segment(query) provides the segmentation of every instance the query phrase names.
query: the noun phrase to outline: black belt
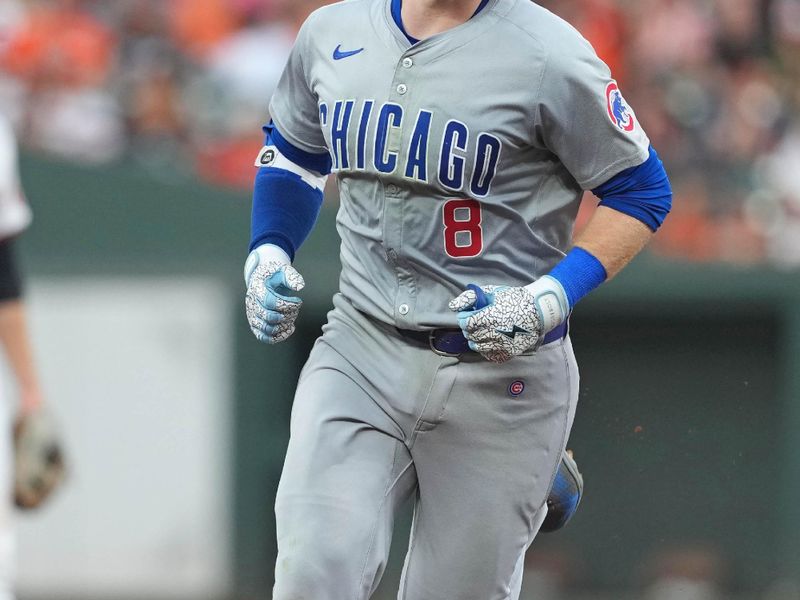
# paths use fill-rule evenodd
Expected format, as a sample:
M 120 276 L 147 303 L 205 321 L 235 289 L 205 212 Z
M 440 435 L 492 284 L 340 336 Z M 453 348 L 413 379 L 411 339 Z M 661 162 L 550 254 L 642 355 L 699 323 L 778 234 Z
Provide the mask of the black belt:
M 430 346 L 434 352 L 445 355 L 458 355 L 471 351 L 461 329 L 437 329 L 422 331 L 398 329 L 401 335 Z M 568 332 L 568 322 L 565 321 L 547 334 L 541 344 L 544 345 L 565 338 Z

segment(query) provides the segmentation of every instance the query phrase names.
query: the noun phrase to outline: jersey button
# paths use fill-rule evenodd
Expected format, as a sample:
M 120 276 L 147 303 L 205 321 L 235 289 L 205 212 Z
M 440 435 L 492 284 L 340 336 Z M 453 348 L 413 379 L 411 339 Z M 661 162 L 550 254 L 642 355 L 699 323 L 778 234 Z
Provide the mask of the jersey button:
M 396 89 L 397 93 L 401 95 L 404 95 L 407 91 L 408 87 L 404 84 L 399 84 Z
M 413 61 L 411 58 L 407 57 L 405 58 L 404 58 L 402 62 L 402 66 L 406 68 L 411 68 L 413 65 Z
M 387 186 L 387 192 L 393 195 L 398 193 L 399 189 L 396 185 L 392 184 L 391 184 Z
M 398 312 L 402 315 L 404 316 L 408 314 L 410 309 L 408 305 L 404 303 L 405 304 L 401 304 L 398 308 Z

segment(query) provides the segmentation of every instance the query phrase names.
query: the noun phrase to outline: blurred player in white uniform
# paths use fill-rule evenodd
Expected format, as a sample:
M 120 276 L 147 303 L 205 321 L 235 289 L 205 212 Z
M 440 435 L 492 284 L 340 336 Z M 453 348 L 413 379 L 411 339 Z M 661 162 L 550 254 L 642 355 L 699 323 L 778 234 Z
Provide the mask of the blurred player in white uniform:
M 19 180 L 16 143 L 11 126 L 4 117 L 0 114 L 0 341 L 20 396 L 19 408 L 15 408 L 8 397 L 0 400 L 0 430 L 7 435 L 0 437 L 0 505 L 0 600 L 13 600 L 13 578 L 15 555 L 15 542 L 13 528 L 13 494 L 12 490 L 13 468 L 12 421 L 17 410 L 20 414 L 37 412 L 42 405 L 41 392 L 34 366 L 26 326 L 24 305 L 21 292 L 21 282 L 13 252 L 14 238 L 28 227 L 32 219 L 32 215 L 23 195 Z

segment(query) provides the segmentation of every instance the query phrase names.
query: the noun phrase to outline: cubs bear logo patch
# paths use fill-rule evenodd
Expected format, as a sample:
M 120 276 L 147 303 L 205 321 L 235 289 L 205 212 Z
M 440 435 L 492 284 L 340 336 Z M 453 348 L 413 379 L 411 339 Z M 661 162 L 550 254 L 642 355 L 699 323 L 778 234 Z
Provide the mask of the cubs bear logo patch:
M 629 133 L 633 131 L 635 127 L 635 118 L 633 112 L 625 100 L 616 82 L 612 81 L 606 88 L 607 107 L 609 116 L 612 122 L 623 131 Z

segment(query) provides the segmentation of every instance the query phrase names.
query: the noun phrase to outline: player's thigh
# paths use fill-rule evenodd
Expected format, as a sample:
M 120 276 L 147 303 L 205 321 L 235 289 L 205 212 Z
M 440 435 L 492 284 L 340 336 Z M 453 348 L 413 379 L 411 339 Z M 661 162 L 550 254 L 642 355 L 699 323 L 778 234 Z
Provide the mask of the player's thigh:
M 406 563 L 403 600 L 505 600 L 513 594 L 515 568 L 541 524 L 536 515 L 544 504 L 566 440 L 577 398 L 578 373 L 569 342 L 546 346 L 532 357 L 521 357 L 501 366 L 472 361 L 459 363 L 456 382 L 438 424 L 418 434 L 412 448 L 419 488 L 412 539 Z
M 296 394 L 293 410 L 290 441 L 276 500 L 277 531 L 279 552 L 274 598 L 366 598 L 376 585 L 385 566 L 390 544 L 395 510 L 410 494 L 415 484 L 415 475 L 409 452 L 402 440 L 395 437 L 392 424 L 370 397 L 346 372 L 347 363 L 323 343 L 318 343 L 302 375 Z

